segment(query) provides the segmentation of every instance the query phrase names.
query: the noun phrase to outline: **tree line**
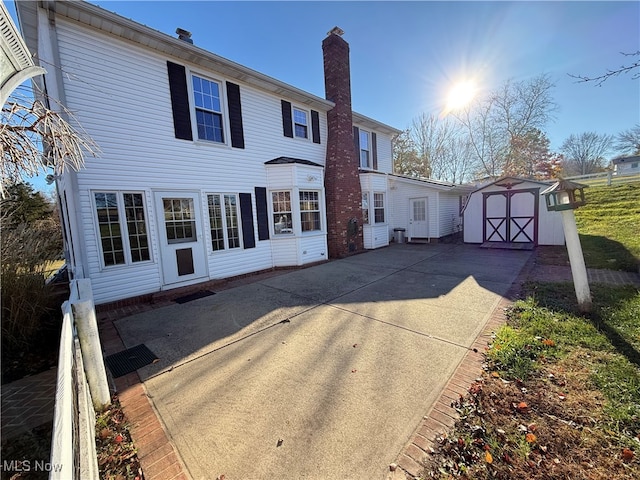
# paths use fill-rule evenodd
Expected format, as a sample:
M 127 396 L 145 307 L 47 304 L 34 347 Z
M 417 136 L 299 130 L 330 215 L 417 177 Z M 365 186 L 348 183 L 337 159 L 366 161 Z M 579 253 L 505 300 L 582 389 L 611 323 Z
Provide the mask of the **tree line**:
M 509 80 L 487 95 L 477 98 L 467 106 L 446 116 L 423 113 L 412 121 L 411 126 L 395 137 L 393 145 L 393 160 L 396 173 L 414 177 L 427 178 L 455 183 L 461 183 L 480 178 L 494 178 L 507 175 L 538 179 L 546 179 L 599 172 L 606 168 L 608 156 L 615 153 L 619 156 L 640 155 L 640 123 L 614 136 L 591 132 L 570 135 L 562 144 L 558 152 L 551 152 L 550 142 L 544 130 L 558 109 L 552 95 L 554 84 L 546 74 L 529 80 L 517 82 Z

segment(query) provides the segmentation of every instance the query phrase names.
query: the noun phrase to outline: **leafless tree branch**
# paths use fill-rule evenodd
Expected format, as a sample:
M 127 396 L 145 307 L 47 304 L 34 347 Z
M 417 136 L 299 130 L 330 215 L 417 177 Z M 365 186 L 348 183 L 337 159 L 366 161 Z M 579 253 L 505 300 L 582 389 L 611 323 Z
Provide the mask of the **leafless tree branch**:
M 640 68 L 640 60 L 638 60 L 628 65 L 623 65 L 618 68 L 613 70 L 607 69 L 605 73 L 601 75 L 593 77 L 587 76 L 568 74 L 571 77 L 576 79 L 576 83 L 595 82 L 595 86 L 600 86 L 607 80 L 612 77 L 619 76 L 622 74 L 626 74 L 637 68 Z M 636 56 L 640 56 L 640 50 L 633 53 L 628 53 L 620 52 L 622 55 L 630 57 Z M 635 72 L 631 78 L 634 79 L 640 79 L 640 72 Z

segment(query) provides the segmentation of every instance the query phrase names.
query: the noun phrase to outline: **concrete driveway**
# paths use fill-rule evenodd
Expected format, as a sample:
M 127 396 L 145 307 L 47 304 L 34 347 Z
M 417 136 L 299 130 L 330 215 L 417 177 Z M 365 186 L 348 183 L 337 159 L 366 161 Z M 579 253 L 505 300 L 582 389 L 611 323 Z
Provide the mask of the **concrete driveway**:
M 224 474 L 226 480 L 255 479 L 382 479 L 448 380 L 532 252 L 484 249 L 465 245 L 391 245 L 390 247 L 261 280 L 194 301 L 149 311 L 119 320 L 116 325 L 128 348 L 144 342 L 161 360 L 138 371 L 154 405 L 193 479 L 212 479 Z

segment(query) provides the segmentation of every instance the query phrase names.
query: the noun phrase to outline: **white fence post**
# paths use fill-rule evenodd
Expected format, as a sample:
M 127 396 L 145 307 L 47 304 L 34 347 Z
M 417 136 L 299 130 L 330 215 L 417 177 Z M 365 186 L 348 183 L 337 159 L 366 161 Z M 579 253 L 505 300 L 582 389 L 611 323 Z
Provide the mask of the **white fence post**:
M 71 308 L 69 302 L 64 302 L 62 306 L 63 319 L 59 350 L 59 355 L 54 413 L 54 420 L 50 462 L 52 466 L 49 477 L 50 480 L 65 480 L 74 478 L 74 457 L 73 438 L 74 424 L 73 401 L 74 389 L 72 373 L 73 367 L 73 337 Z
M 94 408 L 97 412 L 102 412 L 110 403 L 110 394 L 99 336 L 91 288 L 90 279 L 79 279 L 71 281 L 71 303 L 82 352 L 82 356 Z

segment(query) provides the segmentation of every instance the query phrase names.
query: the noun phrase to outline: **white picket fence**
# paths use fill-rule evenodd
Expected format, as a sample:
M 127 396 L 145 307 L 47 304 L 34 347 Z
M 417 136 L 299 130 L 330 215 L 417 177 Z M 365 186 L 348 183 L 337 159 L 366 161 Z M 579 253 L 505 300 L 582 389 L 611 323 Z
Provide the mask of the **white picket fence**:
M 640 174 L 636 173 L 628 175 L 618 175 L 611 171 L 603 172 L 578 176 L 566 177 L 566 179 L 591 186 L 611 186 L 625 184 L 627 183 L 640 182 Z
M 95 313 L 91 296 L 85 293 L 90 290 L 89 280 L 73 280 L 71 284 L 71 296 L 62 306 L 63 320 L 60 345 L 50 464 L 51 468 L 49 476 L 49 480 L 99 480 L 99 474 L 96 451 L 95 434 L 96 413 L 85 369 L 85 364 L 74 317 L 75 306 L 80 305 L 86 307 L 89 303 L 95 322 Z

